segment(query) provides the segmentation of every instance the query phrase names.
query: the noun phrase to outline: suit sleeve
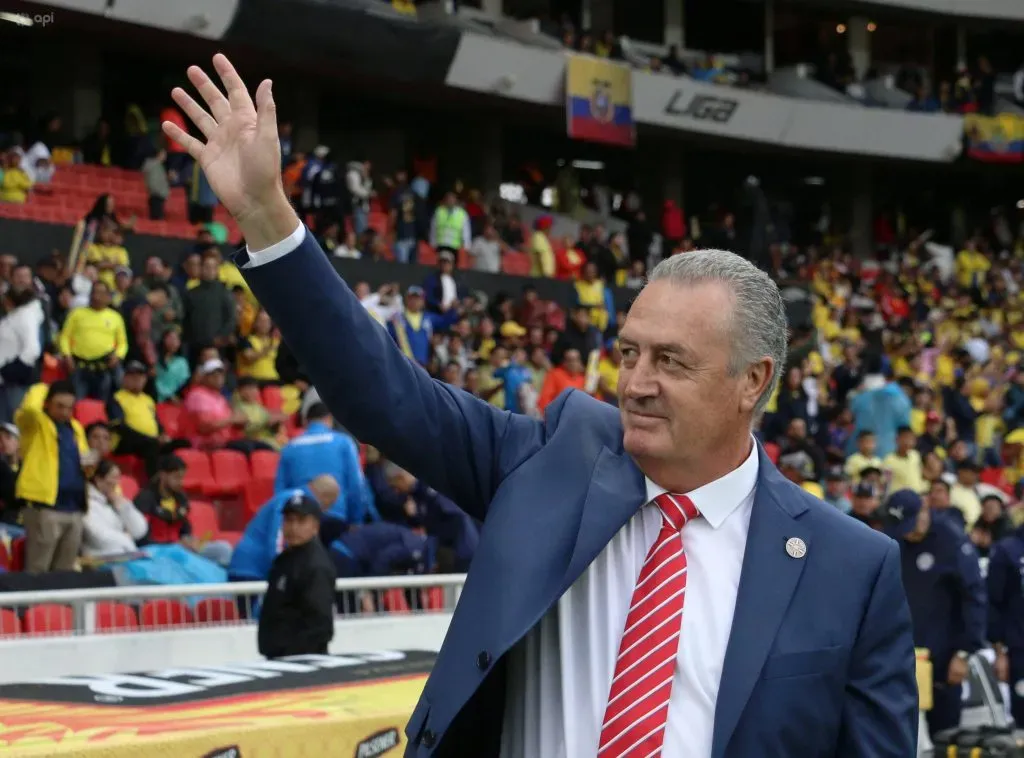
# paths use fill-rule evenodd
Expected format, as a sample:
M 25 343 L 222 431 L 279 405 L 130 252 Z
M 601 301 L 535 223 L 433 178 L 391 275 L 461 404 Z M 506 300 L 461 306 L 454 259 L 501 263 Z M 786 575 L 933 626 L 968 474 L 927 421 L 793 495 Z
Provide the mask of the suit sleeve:
M 902 583 L 898 545 L 891 541 L 874 585 L 852 654 L 847 683 L 837 758 L 904 758 L 916 755 L 919 705 L 916 677 L 916 665 L 910 614 Z
M 405 357 L 385 330 L 370 316 L 337 273 L 308 230 L 296 249 L 257 266 L 240 265 L 255 295 L 281 329 L 282 334 L 336 419 L 358 439 L 379 449 L 388 458 L 446 494 L 472 515 L 482 519 L 490 500 L 503 478 L 543 444 L 544 428 L 538 421 L 500 411 L 456 388 L 432 380 L 424 370 Z

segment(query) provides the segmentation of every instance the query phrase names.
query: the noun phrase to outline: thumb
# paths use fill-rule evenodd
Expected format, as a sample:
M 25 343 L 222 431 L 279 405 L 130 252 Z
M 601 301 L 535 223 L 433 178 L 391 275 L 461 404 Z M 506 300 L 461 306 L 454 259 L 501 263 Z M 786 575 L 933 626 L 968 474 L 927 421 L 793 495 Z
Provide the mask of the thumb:
M 273 140 L 276 144 L 278 137 L 276 115 L 276 106 L 272 93 L 272 82 L 269 78 L 261 82 L 256 91 L 257 125 L 257 131 L 260 138 L 264 140 Z

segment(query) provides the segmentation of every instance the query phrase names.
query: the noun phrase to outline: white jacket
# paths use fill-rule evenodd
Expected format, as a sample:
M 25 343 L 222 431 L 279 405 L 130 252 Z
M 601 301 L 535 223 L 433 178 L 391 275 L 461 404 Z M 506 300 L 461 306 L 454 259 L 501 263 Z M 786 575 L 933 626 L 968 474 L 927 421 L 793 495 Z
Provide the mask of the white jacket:
M 148 532 L 148 523 L 144 515 L 126 498 L 121 497 L 116 504 L 112 504 L 96 487 L 90 484 L 88 488 L 88 507 L 83 520 L 83 530 L 82 555 L 89 556 L 109 555 L 135 551 L 137 547 L 136 541 L 142 539 Z
M 35 364 L 42 354 L 41 331 L 45 316 L 41 301 L 36 299 L 15 309 L 0 320 L 0 366 L 5 366 L 15 360 L 20 360 L 27 365 L 31 366 Z

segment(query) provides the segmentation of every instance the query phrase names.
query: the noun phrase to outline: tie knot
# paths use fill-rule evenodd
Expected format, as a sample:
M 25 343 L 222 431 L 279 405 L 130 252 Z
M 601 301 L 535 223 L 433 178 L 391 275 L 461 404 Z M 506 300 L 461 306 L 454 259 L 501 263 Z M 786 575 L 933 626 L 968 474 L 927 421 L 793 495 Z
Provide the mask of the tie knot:
M 678 532 L 686 523 L 699 515 L 699 511 L 689 497 L 665 492 L 653 500 L 661 512 L 665 522 Z

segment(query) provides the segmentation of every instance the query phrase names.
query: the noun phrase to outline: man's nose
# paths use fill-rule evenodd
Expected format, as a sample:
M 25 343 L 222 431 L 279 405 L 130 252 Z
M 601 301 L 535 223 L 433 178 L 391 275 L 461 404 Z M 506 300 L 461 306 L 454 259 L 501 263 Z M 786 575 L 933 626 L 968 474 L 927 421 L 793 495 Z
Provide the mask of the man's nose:
M 636 367 L 630 371 L 626 379 L 624 390 L 625 395 L 632 399 L 640 399 L 654 396 L 658 394 L 658 386 L 653 374 L 648 367 L 638 362 Z

